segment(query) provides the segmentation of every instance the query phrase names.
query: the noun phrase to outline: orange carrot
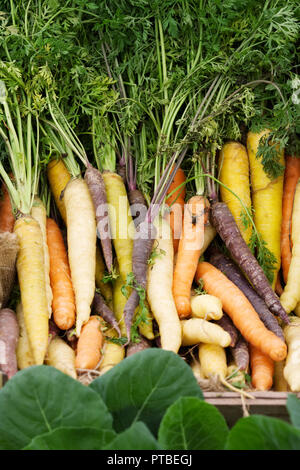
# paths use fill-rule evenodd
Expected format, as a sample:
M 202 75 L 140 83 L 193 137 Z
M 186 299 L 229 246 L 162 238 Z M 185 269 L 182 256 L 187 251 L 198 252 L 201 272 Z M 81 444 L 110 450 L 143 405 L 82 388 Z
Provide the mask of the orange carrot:
M 250 344 L 250 355 L 251 375 L 251 379 L 252 385 L 256 390 L 261 391 L 265 391 L 270 390 L 273 384 L 274 365 L 274 361 L 268 356 L 263 353 L 256 347 Z
M 191 306 L 190 301 L 192 285 L 198 264 L 199 259 L 204 240 L 204 226 L 207 218 L 207 214 L 205 210 L 208 203 L 203 196 L 192 196 L 186 204 L 183 229 L 179 243 L 176 263 L 174 271 L 173 284 L 173 295 L 179 317 L 184 318 L 188 317 L 191 313 Z
M 169 220 L 168 221 L 172 230 L 174 251 L 176 253 L 178 249 L 179 241 L 181 235 L 183 219 L 185 199 L 186 192 L 184 182 L 185 184 L 186 178 L 184 172 L 180 167 L 176 172 L 166 196 L 166 203 L 170 208 Z
M 10 198 L 9 193 L 5 184 L 6 183 L 2 183 L 1 192 L 2 192 L 0 200 L 0 232 L 13 232 L 14 225 L 15 223 L 15 219 Z
M 283 360 L 287 354 L 287 347 L 284 341 L 277 336 L 271 331 L 267 329 L 250 302 L 238 287 L 231 281 L 218 269 L 208 262 L 199 262 L 197 269 L 195 279 L 198 283 L 201 279 L 204 288 L 207 293 L 220 298 L 224 311 L 229 315 L 237 329 L 239 330 L 246 341 L 255 346 L 275 361 Z
M 101 350 L 103 343 L 103 337 L 101 329 L 101 324 L 102 318 L 96 315 L 91 315 L 88 321 L 83 325 L 77 344 L 77 349 L 76 354 L 75 365 L 77 369 L 95 369 L 100 361 L 101 355 Z
M 50 281 L 53 297 L 52 303 L 53 319 L 56 325 L 61 329 L 66 330 L 70 328 L 74 325 L 75 321 L 76 308 L 75 307 L 75 297 L 72 284 L 70 270 L 67 253 L 60 229 L 54 220 L 50 218 L 47 218 L 46 226 L 47 234 L 47 241 L 49 253 L 50 265 L 50 269 L 49 273 L 50 277 Z
M 283 276 L 284 281 L 286 284 L 292 254 L 291 231 L 291 221 L 295 190 L 300 174 L 300 158 L 292 156 L 286 156 L 286 164 L 284 176 L 282 211 L 281 240 L 281 256 Z

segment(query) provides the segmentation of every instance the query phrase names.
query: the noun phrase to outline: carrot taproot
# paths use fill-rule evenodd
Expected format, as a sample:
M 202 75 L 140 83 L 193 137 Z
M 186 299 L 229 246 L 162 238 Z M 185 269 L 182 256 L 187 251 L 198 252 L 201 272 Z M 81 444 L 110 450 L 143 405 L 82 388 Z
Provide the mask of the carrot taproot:
M 48 163 L 47 168 L 47 175 L 49 183 L 50 189 L 53 195 L 55 203 L 63 220 L 66 224 L 67 219 L 66 216 L 66 211 L 63 198 L 62 197 L 62 192 L 71 178 L 71 174 L 69 172 L 62 159 L 53 159 Z
M 185 318 L 191 315 L 191 305 L 190 301 L 191 293 L 191 289 L 198 263 L 202 246 L 204 241 L 204 226 L 207 219 L 206 208 L 208 203 L 203 196 L 194 196 L 187 201 L 184 219 L 184 227 L 180 238 L 173 280 L 173 295 L 179 317 Z
M 113 288 L 113 311 L 118 323 L 122 336 L 126 338 L 126 327 L 124 319 L 124 309 L 127 301 L 127 297 L 125 296 L 124 287 L 126 283 L 125 282 L 119 273 L 117 264 L 116 269 L 117 277 L 113 280 L 112 284 Z
M 220 299 L 214 296 L 207 294 L 202 294 L 198 295 L 191 295 L 191 311 L 192 317 L 202 318 L 208 320 L 219 320 L 223 316 L 222 305 Z
M 183 219 L 185 200 L 186 191 L 185 186 L 186 177 L 184 172 L 182 168 L 178 168 L 178 169 L 174 175 L 172 182 L 167 193 L 165 202 L 170 208 L 169 216 L 168 220 L 172 229 L 173 239 L 174 252 L 177 253 L 180 238 L 182 229 Z M 171 171 L 175 170 L 173 166 Z
M 182 346 L 190 346 L 201 343 L 205 343 L 218 344 L 223 347 L 229 346 L 231 342 L 231 338 L 228 332 L 227 332 L 220 326 L 216 324 L 200 318 L 189 318 L 191 319 L 181 320 L 182 330 Z
M 294 197 L 297 183 L 300 176 L 300 158 L 291 155 L 285 157 L 285 167 L 283 187 L 282 210 L 281 239 L 280 238 L 281 252 L 281 262 L 283 278 L 284 282 L 286 283 L 292 256 L 291 226 L 292 213 L 294 201 Z
M 104 299 L 100 293 L 96 291 L 95 294 L 92 306 L 93 311 L 114 328 L 117 332 L 120 338 L 121 336 L 121 331 L 118 324 L 117 320 L 115 317 L 114 313 L 107 305 L 104 300 Z
M 244 225 L 243 220 L 243 207 L 240 201 L 251 211 L 251 201 L 249 169 L 249 161 L 247 151 L 244 145 L 238 142 L 233 141 L 229 141 L 222 146 L 219 159 L 219 179 L 224 185 L 220 185 L 220 192 L 221 200 L 227 204 L 246 243 L 249 244 L 250 242 L 252 230 L 251 224 Z M 225 186 L 232 190 L 238 197 L 229 191 Z
M 104 181 L 107 198 L 111 235 L 118 262 L 120 274 L 125 284 L 127 277 L 127 275 L 132 272 L 132 262 L 133 242 L 135 230 L 134 223 L 131 214 L 126 188 L 122 179 L 118 174 L 107 171 L 104 171 L 102 175 Z
M 95 276 L 96 288 L 98 288 L 105 301 L 110 309 L 113 310 L 113 290 L 111 281 L 105 282 L 103 280 L 105 273 L 105 265 L 101 251 L 98 245 L 96 247 L 96 267 Z
M 96 223 L 94 205 L 89 190 L 85 181 L 80 178 L 75 178 L 69 181 L 65 188 L 63 197 L 66 210 L 67 222 L 68 255 L 73 287 L 75 295 L 76 313 L 76 335 L 79 337 L 82 325 L 88 321 L 91 313 L 91 305 L 94 297 L 95 287 L 96 255 Z
M 50 277 L 49 273 L 50 269 L 49 250 L 47 240 L 47 229 L 46 231 L 47 212 L 45 206 L 41 199 L 39 197 L 35 196 L 31 211 L 31 214 L 34 219 L 38 221 L 42 232 L 43 239 L 44 261 L 44 266 L 46 287 L 48 307 L 49 318 L 51 318 L 52 312 L 52 302 L 53 296 L 52 289 L 50 283 Z
M 280 237 L 282 221 L 282 207 L 283 185 L 283 174 L 272 180 L 265 171 L 261 160 L 257 156 L 259 144 L 262 138 L 267 138 L 270 133 L 267 129 L 259 133 L 249 132 L 247 136 L 247 148 L 250 166 L 250 177 L 252 192 L 252 199 L 254 214 L 254 222 L 257 230 L 270 252 L 274 255 L 276 262 L 274 266 L 272 287 L 275 288 L 276 277 L 281 265 L 281 260 Z M 278 151 L 279 161 L 282 166 L 285 164 L 283 151 Z
M 1 187 L 0 210 L 0 232 L 13 232 L 14 225 L 15 223 L 15 217 L 13 212 L 13 208 L 10 197 L 9 192 L 4 182 L 3 182 Z
M 117 339 L 118 335 L 114 329 L 105 327 L 105 323 L 101 322 L 102 326 L 102 331 L 104 338 L 104 342 L 102 350 L 102 354 L 99 365 L 98 369 L 99 369 L 101 375 L 105 373 L 119 363 L 125 358 L 125 347 L 122 345 L 114 341 Z
M 35 364 L 31 348 L 29 341 L 27 332 L 25 324 L 24 314 L 21 302 L 19 302 L 17 306 L 16 311 L 17 319 L 19 327 L 19 336 L 16 349 L 16 353 L 18 369 L 21 370 L 31 366 Z
M 62 234 L 58 225 L 53 219 L 47 218 L 46 224 L 48 248 L 49 249 L 50 265 L 50 281 L 52 289 L 53 297 L 52 303 L 53 319 L 56 325 L 63 330 L 67 330 L 74 325 L 76 316 L 75 297 L 72 283 L 68 257 Z
M 232 320 L 236 327 L 247 341 L 257 347 L 263 352 L 271 357 L 275 361 L 283 360 L 287 354 L 287 347 L 284 341 L 275 335 L 274 333 L 267 329 L 250 302 L 238 287 L 234 284 L 218 269 L 211 264 L 205 261 L 199 263 L 196 274 L 196 280 L 201 279 L 204 288 L 207 292 L 220 298 L 222 302 L 223 309 Z
M 111 235 L 108 212 L 106 191 L 104 181 L 101 173 L 98 169 L 94 167 L 88 162 L 84 177 L 90 192 L 94 205 L 97 225 L 97 229 L 102 247 L 102 251 L 107 269 L 111 273 L 113 265 L 113 256 Z
M 292 312 L 300 301 L 300 288 L 299 284 L 300 268 L 300 194 L 300 179 L 299 179 L 296 186 L 291 220 L 292 224 L 291 241 L 292 239 L 292 255 L 287 277 L 287 281 L 284 287 L 283 292 L 280 297 L 280 302 L 288 313 Z
M 242 335 L 239 335 L 239 337 L 236 343 L 233 347 L 230 347 L 230 350 L 233 357 L 234 361 L 240 371 L 248 371 L 249 363 L 249 348 L 248 344 L 245 340 Z
M 153 263 L 148 266 L 147 281 L 147 296 L 151 311 L 158 325 L 160 337 L 160 341 L 162 349 L 169 350 L 177 353 L 182 343 L 182 331 L 180 322 L 172 292 L 173 274 L 173 260 L 174 254 L 171 228 L 167 220 L 163 219 L 155 220 L 157 231 L 157 237 L 155 243 L 157 251 L 162 254 L 154 258 Z
M 264 300 L 270 311 L 281 318 L 285 323 L 289 323 L 288 315 L 281 304 L 279 299 L 272 288 L 262 268 L 246 243 L 241 234 L 238 228 L 234 218 L 226 204 L 218 202 L 214 202 L 211 206 L 211 216 L 212 222 L 221 238 L 223 240 L 233 259 L 248 279 L 256 291 Z
M 101 350 L 103 343 L 103 335 L 101 329 L 101 317 L 92 314 L 87 322 L 83 325 L 81 333 L 78 339 L 77 346 L 75 364 L 76 369 L 96 369 L 101 357 Z
M 22 216 L 15 222 L 14 231 L 18 235 L 19 245 L 19 251 L 16 264 L 21 295 L 21 300 L 24 314 L 24 318 L 26 329 L 34 360 L 36 365 L 43 364 L 48 345 L 49 318 L 48 313 L 46 288 L 44 270 L 44 261 L 43 238 L 39 223 L 30 216 Z
M 250 344 L 250 357 L 251 377 L 251 381 L 252 385 L 256 390 L 261 391 L 265 391 L 270 390 L 273 384 L 274 362 L 268 355 L 264 354 L 261 350 Z
M 300 392 L 300 330 L 300 318 L 292 316 L 290 324 L 284 326 L 284 332 L 285 338 L 288 348 L 288 354 L 286 358 L 284 367 L 283 372 L 284 377 L 289 387 L 292 392 Z
M 75 352 L 72 347 L 67 344 L 61 337 L 55 336 L 50 342 L 47 353 L 45 359 L 45 363 L 57 369 L 75 379 L 77 379 L 77 374 L 75 366 Z

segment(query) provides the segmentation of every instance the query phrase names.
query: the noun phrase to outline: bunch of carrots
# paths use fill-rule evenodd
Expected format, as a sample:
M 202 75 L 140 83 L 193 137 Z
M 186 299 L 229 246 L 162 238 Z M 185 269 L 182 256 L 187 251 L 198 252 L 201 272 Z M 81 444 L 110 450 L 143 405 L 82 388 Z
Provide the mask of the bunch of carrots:
M 16 267 L 20 292 L 15 315 L 3 304 L 1 339 L 8 344 L 6 361 L 1 364 L 1 370 L 11 378 L 19 370 L 38 364 L 48 364 L 79 380 L 87 374 L 101 375 L 130 355 L 150 347 L 160 347 L 185 357 L 202 386 L 213 387 L 216 379 L 225 387 L 247 395 L 247 391 L 272 389 L 300 391 L 300 385 L 295 378 L 292 365 L 297 359 L 297 317 L 300 313 L 300 290 L 297 283 L 298 265 L 298 212 L 300 208 L 300 159 L 295 156 L 279 156 L 285 167 L 285 173 L 272 181 L 257 157 L 259 140 L 270 131 L 258 134 L 248 132 L 247 145 L 231 141 L 225 142 L 218 156 L 218 174 L 203 173 L 201 177 L 218 182 L 219 191 L 202 190 L 186 198 L 187 179 L 182 166 L 183 159 L 171 159 L 161 179 L 160 198 L 154 194 L 149 206 L 144 200 L 145 210 L 138 223 L 133 210 L 135 199 L 129 203 L 127 183 L 116 171 L 99 171 L 86 160 L 85 177 L 81 176 L 70 148 L 69 158 L 54 157 L 47 165 L 47 181 L 48 195 L 53 201 L 51 215 L 46 202 L 39 197 L 38 184 L 31 190 L 28 208 L 23 209 L 18 198 L 18 175 L 12 153 L 11 175 L 1 168 L 3 180 L 0 213 L 1 232 L 17 233 L 19 246 Z M 253 231 L 262 238 L 275 257 L 273 280 L 268 279 L 257 259 L 251 243 Z M 127 231 L 121 233 L 125 216 Z

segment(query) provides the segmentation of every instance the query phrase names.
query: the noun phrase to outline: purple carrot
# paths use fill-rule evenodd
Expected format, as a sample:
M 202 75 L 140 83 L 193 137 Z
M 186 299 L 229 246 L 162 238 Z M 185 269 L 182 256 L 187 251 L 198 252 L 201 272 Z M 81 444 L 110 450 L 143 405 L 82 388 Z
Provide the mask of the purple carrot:
M 12 377 L 16 374 L 18 370 L 16 353 L 16 349 L 19 336 L 19 327 L 16 315 L 14 311 L 8 308 L 0 309 L 0 369 L 3 373 L 7 375 L 8 379 Z
M 238 368 L 241 370 L 247 371 L 249 366 L 249 353 L 248 344 L 247 342 L 242 335 L 240 335 L 238 340 L 235 345 L 235 346 L 230 348 L 233 358 Z
M 235 346 L 238 340 L 239 336 L 239 332 L 233 323 L 230 317 L 224 312 L 223 311 L 223 316 L 218 320 L 215 321 L 215 323 L 222 327 L 224 330 L 228 332 L 231 338 L 231 341 L 230 346 L 233 347 Z
M 120 339 L 121 336 L 121 332 L 117 321 L 115 317 L 113 312 L 111 310 L 106 304 L 101 294 L 97 292 L 95 292 L 95 294 L 94 299 L 92 304 L 92 308 L 96 314 L 100 316 L 116 330 L 119 336 Z
M 238 228 L 234 218 L 226 204 L 221 202 L 214 202 L 211 206 L 211 216 L 212 222 L 222 240 L 225 244 L 231 255 L 234 260 L 245 274 L 258 294 L 262 297 L 270 311 L 281 318 L 285 323 L 289 323 L 289 319 L 287 314 L 282 306 L 278 297 L 273 290 L 260 265 L 243 238 Z
M 134 343 L 130 343 L 127 349 L 126 353 L 126 357 L 128 357 L 134 354 L 149 348 L 151 347 L 151 342 L 145 338 L 141 337 L 139 342 Z
M 105 185 L 100 171 L 88 163 L 84 178 L 89 189 L 95 209 L 98 235 L 100 239 L 105 263 L 109 272 L 111 273 L 113 261 L 112 246 L 109 222 Z
M 215 249 L 214 250 L 209 259 L 210 263 L 212 264 L 226 275 L 244 294 L 250 302 L 266 327 L 274 333 L 284 341 L 284 334 L 277 320 L 269 310 L 264 301 L 251 286 L 238 267 L 233 261 Z
M 134 221 L 136 227 L 139 225 L 140 221 L 144 219 L 146 215 L 147 211 L 147 204 L 145 199 L 142 193 L 139 189 L 135 188 L 136 189 L 130 189 L 129 187 L 128 192 L 128 197 L 131 210 L 132 217 Z
M 136 227 L 136 232 L 133 245 L 132 263 L 135 287 L 132 291 L 126 303 L 124 310 L 124 320 L 126 327 L 128 342 L 130 341 L 132 320 L 137 306 L 138 306 L 140 297 L 139 294 L 138 289 L 142 289 L 146 292 L 148 262 L 152 249 L 153 244 L 156 237 L 156 229 L 152 223 L 147 220 L 147 218 Z

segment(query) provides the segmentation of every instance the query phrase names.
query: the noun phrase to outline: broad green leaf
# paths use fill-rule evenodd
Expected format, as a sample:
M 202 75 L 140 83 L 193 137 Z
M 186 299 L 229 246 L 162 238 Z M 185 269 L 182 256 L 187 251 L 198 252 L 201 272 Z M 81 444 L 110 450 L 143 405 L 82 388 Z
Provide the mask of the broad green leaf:
M 105 450 L 155 450 L 160 449 L 158 442 L 143 422 L 136 422 L 127 429 L 121 433 L 116 436 L 105 448 Z
M 100 396 L 95 391 L 56 369 L 50 366 L 33 366 L 20 371 L 13 377 L 8 382 L 0 391 L 0 449 L 22 449 L 35 437 L 62 426 L 89 427 L 112 430 L 112 418 Z
M 116 434 L 114 431 L 91 428 L 61 427 L 36 437 L 22 450 L 101 450 L 111 441 L 115 438 Z
M 167 410 L 161 422 L 158 434 L 158 440 L 163 449 L 170 450 L 219 450 L 224 448 L 228 434 L 228 428 L 225 420 L 223 416 L 216 407 L 206 402 L 195 397 L 184 397 L 179 399 L 172 405 Z
M 117 432 L 123 431 L 136 421 L 143 421 L 155 435 L 162 417 L 169 406 L 181 396 L 192 396 L 203 398 L 202 393 L 190 367 L 176 354 L 172 352 L 154 348 L 139 352 L 125 359 L 112 369 L 102 376 L 94 380 L 89 386 L 100 394 L 113 416 L 114 422 L 114 427 Z
M 300 450 L 300 430 L 292 426 L 288 423 L 280 419 L 259 415 L 253 415 L 248 417 L 242 418 L 233 426 L 229 433 L 226 449 L 231 450 Z
M 298 428 L 300 428 L 300 401 L 295 394 L 289 393 L 287 398 L 286 405 L 291 421 L 292 425 Z

